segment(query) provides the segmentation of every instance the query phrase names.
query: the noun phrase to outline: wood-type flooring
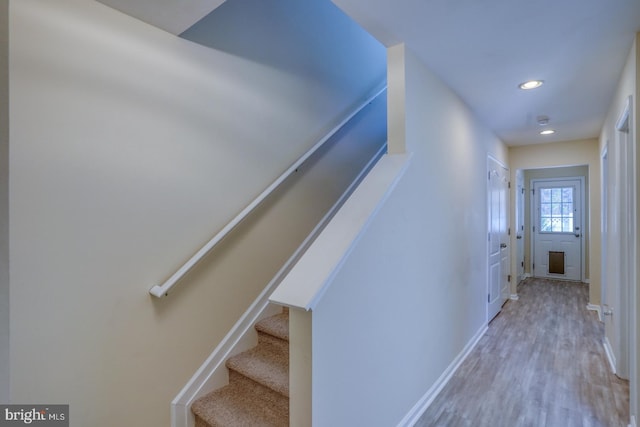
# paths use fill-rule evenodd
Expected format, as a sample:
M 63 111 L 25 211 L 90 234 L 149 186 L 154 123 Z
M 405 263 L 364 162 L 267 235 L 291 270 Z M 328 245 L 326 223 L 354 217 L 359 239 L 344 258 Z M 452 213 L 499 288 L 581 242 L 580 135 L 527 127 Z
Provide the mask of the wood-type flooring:
M 629 381 L 619 379 L 612 373 L 603 348 L 603 324 L 598 320 L 596 312 L 587 310 L 588 296 L 588 284 L 529 278 L 518 286 L 519 301 L 507 301 L 500 313 L 490 324 L 487 332 L 419 420 L 415 427 L 530 427 L 627 427 L 629 420 Z

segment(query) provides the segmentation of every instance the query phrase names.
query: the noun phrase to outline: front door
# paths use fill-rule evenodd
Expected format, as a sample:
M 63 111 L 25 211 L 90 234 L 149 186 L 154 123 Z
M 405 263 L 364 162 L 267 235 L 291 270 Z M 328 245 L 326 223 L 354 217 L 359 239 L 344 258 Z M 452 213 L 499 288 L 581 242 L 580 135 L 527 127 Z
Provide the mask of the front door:
M 533 181 L 534 212 L 533 234 L 534 255 L 533 260 L 533 273 L 534 277 L 552 278 L 578 281 L 582 280 L 582 246 L 583 226 L 581 221 L 582 217 L 582 180 L 578 178 L 551 180 L 537 180 Z
M 508 170 L 493 158 L 489 158 L 488 163 L 488 250 L 489 254 L 488 269 L 488 299 L 487 320 L 494 319 L 509 295 L 508 278 L 509 265 L 508 236 Z

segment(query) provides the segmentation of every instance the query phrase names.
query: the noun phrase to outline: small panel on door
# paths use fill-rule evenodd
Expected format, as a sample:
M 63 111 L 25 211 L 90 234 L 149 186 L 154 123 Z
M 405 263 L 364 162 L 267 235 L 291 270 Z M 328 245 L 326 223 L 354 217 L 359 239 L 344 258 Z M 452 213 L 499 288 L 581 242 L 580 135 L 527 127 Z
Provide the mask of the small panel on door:
M 565 275 L 565 253 L 557 251 L 549 251 L 549 255 L 548 266 L 550 274 L 560 274 Z

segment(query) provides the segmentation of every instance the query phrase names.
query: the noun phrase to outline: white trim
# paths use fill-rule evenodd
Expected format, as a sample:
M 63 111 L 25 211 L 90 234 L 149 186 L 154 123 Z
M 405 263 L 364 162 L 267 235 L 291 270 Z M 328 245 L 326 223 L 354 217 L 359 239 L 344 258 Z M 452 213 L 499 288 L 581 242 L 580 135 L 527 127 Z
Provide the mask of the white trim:
M 352 192 L 357 185 L 383 155 L 386 147 L 384 143 L 337 201 L 273 278 L 254 302 L 215 349 L 171 403 L 171 413 L 172 427 L 194 427 L 195 421 L 190 409 L 191 404 L 198 398 L 228 383 L 228 372 L 224 364 L 228 358 L 254 346 L 257 342 L 257 337 L 253 325 L 263 318 L 278 312 L 280 308 L 269 304 L 269 298 L 275 288 L 289 272 L 328 223 Z
M 630 420 L 630 425 L 629 423 L 628 427 L 636 427 L 636 419 L 634 415 L 631 415 Z
M 599 321 L 601 322 L 603 321 L 601 307 L 600 305 L 597 305 L 589 303 L 590 304 L 587 304 L 586 308 L 591 311 L 596 311 L 598 316 Z
M 405 427 L 413 426 L 425 412 L 433 401 L 449 381 L 460 366 L 476 346 L 488 329 L 487 325 L 483 325 L 477 333 L 471 339 L 462 351 L 452 362 L 442 374 L 423 396 L 405 416 L 398 424 L 398 427 Z
M 586 284 L 590 284 L 590 279 L 588 278 L 584 279 L 581 281 Z
M 510 295 L 510 299 L 514 301 L 518 301 L 519 300 L 519 296 L 516 292 L 516 294 L 512 294 Z
M 629 120 L 631 108 L 632 97 L 630 94 L 625 101 L 625 105 L 621 114 L 617 121 L 615 126 L 618 131 L 626 133 L 629 133 L 630 128 L 629 125 Z
M 606 335 L 603 341 L 603 344 L 607 358 L 609 362 L 611 369 L 614 374 L 616 373 L 616 359 L 613 350 L 609 341 Z
M 600 207 L 601 219 L 600 228 L 601 226 L 601 267 L 600 297 L 602 305 L 608 301 L 607 294 L 608 280 L 608 271 L 609 267 L 608 262 L 608 220 L 609 198 L 610 196 L 608 186 L 610 181 L 609 172 L 609 167 L 608 148 L 609 142 L 608 138 L 600 155 L 601 178 L 600 180 L 601 188 L 601 203 Z

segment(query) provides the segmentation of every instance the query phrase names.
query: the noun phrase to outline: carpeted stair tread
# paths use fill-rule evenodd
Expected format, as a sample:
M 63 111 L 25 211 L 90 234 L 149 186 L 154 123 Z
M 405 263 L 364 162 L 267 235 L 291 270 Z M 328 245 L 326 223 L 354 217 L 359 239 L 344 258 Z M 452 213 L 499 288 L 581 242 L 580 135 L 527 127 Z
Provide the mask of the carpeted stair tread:
M 289 315 L 288 310 L 282 313 L 263 319 L 255 325 L 255 329 L 259 332 L 267 334 L 288 342 L 289 340 Z
M 289 416 L 288 409 L 284 410 L 275 405 L 246 390 L 242 384 L 232 383 L 196 401 L 192 406 L 192 410 L 196 417 L 196 427 L 245 427 L 249 426 L 264 427 L 287 427 L 289 423 Z
M 190 407 L 196 418 L 196 427 L 287 427 L 289 423 L 289 309 L 284 309 L 282 313 L 263 319 L 255 325 L 258 335 L 258 346 L 229 358 L 226 362 L 226 366 L 229 370 L 229 384 L 200 398 Z
M 251 349 L 230 358 L 226 363 L 227 368 L 235 371 L 285 396 L 289 397 L 289 367 L 288 352 L 281 351 L 276 347 L 269 345 L 259 345 Z

